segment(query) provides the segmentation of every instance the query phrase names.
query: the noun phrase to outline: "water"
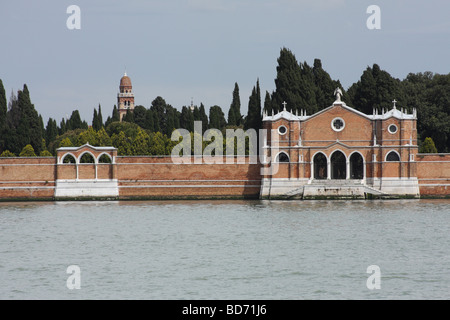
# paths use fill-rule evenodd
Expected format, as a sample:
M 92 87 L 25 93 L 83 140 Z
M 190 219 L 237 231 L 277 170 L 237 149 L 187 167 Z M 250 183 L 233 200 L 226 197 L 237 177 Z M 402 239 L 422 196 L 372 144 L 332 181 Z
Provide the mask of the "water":
M 450 299 L 450 200 L 390 200 L 383 201 L 239 201 L 123 202 L 0 203 L 0 299 L 296 299 Z M 372 275 L 366 272 L 369 265 L 378 265 L 381 272 L 381 289 L 368 290 L 366 280 Z M 79 265 L 81 289 L 69 290 L 65 284 L 70 275 L 65 272 L 70 265 Z

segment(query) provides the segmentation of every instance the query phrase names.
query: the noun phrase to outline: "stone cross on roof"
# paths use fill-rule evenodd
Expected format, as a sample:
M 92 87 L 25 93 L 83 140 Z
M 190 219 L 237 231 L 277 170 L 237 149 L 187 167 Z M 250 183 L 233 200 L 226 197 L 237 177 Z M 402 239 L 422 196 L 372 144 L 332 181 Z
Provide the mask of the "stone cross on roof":
M 396 105 L 397 101 L 395 99 L 391 102 L 393 103 L 393 108 L 396 109 Z
M 286 111 L 286 107 L 287 103 L 285 101 L 281 104 L 283 104 L 283 110 Z

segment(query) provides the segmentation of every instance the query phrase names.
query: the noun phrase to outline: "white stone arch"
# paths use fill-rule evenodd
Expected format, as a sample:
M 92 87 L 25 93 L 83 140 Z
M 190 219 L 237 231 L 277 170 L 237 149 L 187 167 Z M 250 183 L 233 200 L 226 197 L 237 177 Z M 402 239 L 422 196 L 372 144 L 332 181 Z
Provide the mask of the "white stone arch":
M 59 160 L 59 164 L 64 164 L 64 160 L 68 155 L 72 156 L 75 161 L 74 165 L 75 163 L 76 165 L 78 163 L 78 159 L 77 158 L 73 153 L 69 152 L 65 153 Z
M 77 160 L 78 162 L 76 163 L 81 164 L 81 159 L 83 155 L 87 153 L 91 155 L 94 160 L 94 164 L 97 165 L 98 163 L 97 159 L 94 155 L 93 153 L 88 150 L 87 150 L 83 152 L 79 155 L 79 156 Z
M 328 175 L 328 179 L 331 179 L 332 174 L 331 173 L 332 169 L 331 165 L 331 161 L 333 154 L 339 151 L 340 152 L 344 155 L 345 159 L 345 163 L 346 177 L 345 179 L 349 179 L 350 178 L 349 169 L 350 164 L 349 159 L 345 152 L 340 149 L 334 149 L 330 154 L 328 160 L 328 172 L 327 170 Z
M 290 162 L 290 157 L 287 152 L 283 151 L 281 151 L 277 153 L 275 157 L 275 162 L 278 163 L 290 163 L 291 161 Z M 285 154 L 287 156 L 288 160 L 288 162 L 279 162 L 278 159 L 280 154 Z
M 356 150 L 355 150 L 351 152 L 348 157 L 348 165 L 347 169 L 348 171 L 347 175 L 350 179 L 350 160 L 352 156 L 352 155 L 356 153 L 360 155 L 363 161 L 363 180 L 367 179 L 366 178 L 366 160 L 364 156 L 360 151 Z
M 107 152 L 103 152 L 99 154 L 96 160 L 97 165 L 98 164 L 102 164 L 99 161 L 102 156 L 104 155 L 109 156 L 107 157 L 111 160 L 111 164 L 113 164 L 114 160 L 112 156 L 108 153 Z
M 330 169 L 329 171 L 330 162 L 329 157 L 322 151 L 317 151 L 311 158 L 311 166 L 310 179 L 314 179 L 315 177 L 314 178 L 315 169 L 314 164 L 314 160 L 317 155 L 322 154 L 325 158 L 327 162 L 327 179 L 329 179 L 329 175 Z
M 335 152 L 340 151 L 344 156 L 347 162 L 349 159 L 349 157 L 347 157 L 346 153 L 343 151 L 339 149 L 336 149 L 331 152 L 329 157 L 328 160 L 331 161 L 332 156 Z
M 387 159 L 388 155 L 392 153 L 392 152 L 396 153 L 399 159 L 399 161 L 388 161 L 391 162 L 399 162 L 401 161 L 401 157 L 399 153 L 395 150 L 391 150 L 387 152 L 384 158 L 384 161 L 387 162 L 388 162 Z

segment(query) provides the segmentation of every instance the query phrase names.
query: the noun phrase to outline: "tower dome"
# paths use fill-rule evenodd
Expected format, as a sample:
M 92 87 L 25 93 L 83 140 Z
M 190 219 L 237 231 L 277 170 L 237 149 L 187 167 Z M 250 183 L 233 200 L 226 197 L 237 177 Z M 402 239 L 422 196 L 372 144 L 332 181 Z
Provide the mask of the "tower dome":
M 120 83 L 120 87 L 132 87 L 131 80 L 127 75 L 126 72 L 122 78 L 121 77 Z

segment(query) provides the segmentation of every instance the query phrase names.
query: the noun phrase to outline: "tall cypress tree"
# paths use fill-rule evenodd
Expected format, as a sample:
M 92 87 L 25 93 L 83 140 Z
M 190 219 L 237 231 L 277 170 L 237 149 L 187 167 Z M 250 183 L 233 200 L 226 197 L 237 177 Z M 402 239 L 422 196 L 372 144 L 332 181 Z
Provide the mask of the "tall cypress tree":
M 241 124 L 242 120 L 242 116 L 240 112 L 240 102 L 239 91 L 239 87 L 237 83 L 235 83 L 235 86 L 233 92 L 233 96 L 232 101 L 228 114 L 228 125 L 234 126 L 238 126 Z
M 262 128 L 261 102 L 261 96 L 259 82 L 259 78 L 256 85 L 253 88 L 251 96 L 249 97 L 248 112 L 244 128 L 246 130 L 250 128 L 257 130 Z
M 210 125 L 208 126 L 212 129 L 216 129 L 221 130 L 227 125 L 226 119 L 225 121 L 225 116 L 220 106 L 215 105 L 210 108 L 209 115 L 209 121 Z
M 19 136 L 19 144 L 21 148 L 22 148 L 28 144 L 30 144 L 37 153 L 41 153 L 39 152 L 42 151 L 42 126 L 40 122 L 39 116 L 32 103 L 31 102 L 28 89 L 26 85 L 24 85 L 23 90 L 18 92 L 18 106 L 20 111 L 21 117 L 17 129 L 17 133 Z
M 56 138 L 58 134 L 58 130 L 56 120 L 54 120 L 51 118 L 49 118 L 48 122 L 47 122 L 45 138 L 46 139 L 47 147 L 49 146 L 51 142 L 53 142 Z
M 5 143 L 6 127 L 7 121 L 6 123 L 7 111 L 7 106 L 6 93 L 3 84 L 2 80 L 0 78 L 0 152 L 4 150 L 5 148 Z
M 200 105 L 199 111 L 200 117 L 200 121 L 202 121 L 202 124 L 203 132 L 207 130 L 209 128 L 208 117 L 206 113 L 205 108 L 202 102 Z
M 98 119 L 98 114 L 96 109 L 94 107 L 94 111 L 92 123 L 92 128 L 97 131 L 101 128 L 99 128 Z
M 102 115 L 101 106 L 99 103 L 98 114 L 98 123 L 99 129 L 97 130 L 99 130 L 103 127 L 104 127 L 103 119 Z

